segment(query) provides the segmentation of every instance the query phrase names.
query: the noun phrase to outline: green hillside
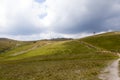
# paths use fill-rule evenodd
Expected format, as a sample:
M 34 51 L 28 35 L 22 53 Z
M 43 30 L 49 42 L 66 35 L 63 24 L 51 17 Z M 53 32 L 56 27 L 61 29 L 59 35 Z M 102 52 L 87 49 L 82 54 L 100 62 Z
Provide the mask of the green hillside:
M 20 45 L 21 44 L 17 41 L 5 38 L 0 38 L 0 53 L 4 52 L 11 49 Z
M 73 40 L 72 39 L 70 40 L 61 41 L 57 40 L 52 40 L 35 41 L 31 42 L 28 44 L 17 47 L 8 51 L 3 54 L 0 55 L 0 80 L 99 80 L 98 78 L 98 74 L 99 76 L 101 70 L 107 65 L 107 63 L 112 61 L 113 60 L 118 58 L 117 53 L 113 53 L 109 51 L 111 51 L 111 49 L 118 50 L 119 44 L 114 44 L 118 41 L 120 35 L 119 33 L 111 32 L 113 33 L 108 33 L 92 36 L 86 38 Z M 106 42 L 110 41 L 109 42 L 109 43 Z
M 107 33 L 106 33 L 94 36 L 89 37 L 82 39 L 84 41 L 93 45 L 97 47 L 103 48 L 110 51 L 115 52 L 120 52 L 120 32 L 109 32 Z
M 32 41 L 19 41 L 5 38 L 0 38 L 0 53 L 2 53 L 7 52 L 16 48 L 20 47 L 31 44 L 32 43 L 34 42 Z

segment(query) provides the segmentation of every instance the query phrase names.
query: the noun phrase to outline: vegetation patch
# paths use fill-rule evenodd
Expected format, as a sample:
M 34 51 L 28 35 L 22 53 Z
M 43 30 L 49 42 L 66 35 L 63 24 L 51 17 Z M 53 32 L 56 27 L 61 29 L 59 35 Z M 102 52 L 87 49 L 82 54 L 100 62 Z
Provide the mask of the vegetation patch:
M 85 38 L 81 39 L 71 40 L 73 39 L 62 41 L 54 41 L 56 40 L 48 41 L 50 40 L 43 41 L 29 42 L 29 44 L 25 44 L 10 50 L 0 55 L 0 79 L 3 80 L 99 80 L 98 77 L 99 74 L 102 69 L 107 66 L 107 63 L 114 60 L 115 59 L 119 58 L 118 57 L 116 54 L 112 53 L 111 49 L 117 49 L 119 48 L 119 44 L 115 44 L 115 41 L 117 41 L 118 37 L 118 35 L 114 36 L 110 33 L 111 34 L 107 33 L 107 34 L 98 35 Z M 29 50 L 22 54 L 20 54 L 15 56 L 11 56 L 11 55 L 21 51 L 26 51 L 24 50 Z M 117 38 L 117 39 L 112 39 L 112 37 Z M 105 42 L 109 41 L 108 42 L 108 43 Z M 112 45 L 111 47 L 109 46 Z

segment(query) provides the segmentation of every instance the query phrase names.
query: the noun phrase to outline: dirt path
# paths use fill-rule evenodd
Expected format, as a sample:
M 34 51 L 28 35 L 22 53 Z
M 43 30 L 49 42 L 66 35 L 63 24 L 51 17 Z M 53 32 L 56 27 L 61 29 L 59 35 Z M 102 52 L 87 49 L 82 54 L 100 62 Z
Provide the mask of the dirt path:
M 28 52 L 37 48 L 37 46 L 35 46 L 31 48 L 30 49 L 18 52 L 11 55 L 11 56 L 15 56 Z
M 18 52 L 11 55 L 9 56 L 15 56 L 26 53 L 37 48 L 38 48 L 39 45 L 37 45 L 29 49 Z M 43 47 L 47 45 L 52 43 L 45 43 L 47 44 L 40 46 Z M 39 48 L 40 48 L 40 47 L 39 46 Z
M 120 59 L 116 60 L 106 68 L 105 67 L 104 72 L 103 70 L 99 76 L 100 79 L 103 80 L 120 80 L 119 73 L 119 63 Z

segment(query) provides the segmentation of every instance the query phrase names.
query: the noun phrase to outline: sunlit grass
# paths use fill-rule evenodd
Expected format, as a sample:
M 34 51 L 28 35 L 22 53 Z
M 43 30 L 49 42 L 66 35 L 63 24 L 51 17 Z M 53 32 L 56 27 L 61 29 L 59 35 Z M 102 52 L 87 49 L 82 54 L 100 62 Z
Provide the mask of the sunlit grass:
M 103 48 L 113 52 L 120 52 L 120 45 L 119 47 L 120 43 L 120 34 L 117 34 L 117 32 L 111 32 L 109 33 L 103 34 L 90 37 L 89 37 L 82 39 L 82 40 L 91 44 L 95 46 Z
M 27 45 L 22 46 L 15 49 L 11 50 L 11 52 L 8 52 L 2 56 L 0 63 L 0 79 L 3 80 L 99 80 L 98 77 L 99 74 L 102 69 L 106 66 L 108 62 L 118 58 L 119 57 L 115 54 L 107 52 L 99 51 L 93 47 L 90 47 L 89 45 L 81 43 L 81 41 L 91 44 L 96 47 L 103 48 L 99 50 L 108 50 L 110 49 L 106 46 L 98 46 L 103 43 L 101 42 L 100 44 L 99 40 L 96 43 L 94 40 L 97 40 L 97 37 L 96 35 L 95 38 L 91 37 L 86 38 L 78 40 L 73 40 L 53 42 L 41 42 L 34 43 Z M 31 47 L 36 46 L 38 46 L 36 48 L 30 51 L 23 54 L 18 55 L 14 56 L 6 56 L 13 54 L 12 51 L 18 52 L 19 51 L 31 48 Z M 107 41 L 106 38 L 102 37 L 103 38 L 104 38 L 103 44 L 105 40 L 106 41 Z M 111 44 L 115 43 L 113 39 L 113 43 L 111 40 Z M 99 37 L 98 38 L 98 39 L 103 40 Z

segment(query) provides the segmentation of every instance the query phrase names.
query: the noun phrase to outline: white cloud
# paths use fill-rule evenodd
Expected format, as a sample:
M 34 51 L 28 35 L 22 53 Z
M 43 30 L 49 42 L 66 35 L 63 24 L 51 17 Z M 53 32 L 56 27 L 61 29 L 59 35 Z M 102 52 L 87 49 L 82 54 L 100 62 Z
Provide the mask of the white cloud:
M 3 29 L 6 25 L 6 11 L 5 7 L 6 5 L 5 4 L 6 0 L 0 0 L 0 32 L 6 31 Z
M 44 13 L 41 10 L 40 4 L 38 4 L 33 0 L 4 0 L 6 1 L 2 0 L 0 4 L 3 4 L 1 5 L 0 6 L 0 25 L 1 29 L 0 32 L 4 33 L 5 34 L 11 34 L 15 33 L 16 35 L 18 34 L 20 34 L 21 36 L 22 30 L 23 27 L 23 32 L 26 28 L 26 33 L 31 31 L 27 31 L 26 27 L 27 28 L 29 28 L 27 29 L 32 31 L 32 27 L 34 31 L 36 28 L 36 30 L 41 29 L 38 31 L 41 31 L 43 27 L 43 25 L 40 21 L 39 17 L 40 13 Z M 16 34 L 17 30 L 19 32 L 21 29 L 21 33 L 18 33 Z M 36 31 L 32 32 L 35 33 L 35 32 Z M 24 31 L 23 33 L 25 33 Z M 37 34 L 37 31 L 36 32 Z
M 43 21 L 46 26 L 50 27 L 58 25 L 56 26 L 61 25 L 61 26 L 66 25 L 68 25 L 65 27 L 67 27 L 71 26 L 67 24 L 69 24 L 76 20 L 77 22 L 77 19 L 87 14 L 87 10 L 85 4 L 86 6 L 87 2 L 86 0 L 70 0 L 72 1 L 68 0 L 63 0 L 65 1 L 61 0 L 46 0 L 46 2 L 44 3 L 47 7 L 46 12 L 48 13 L 47 17 L 45 17 Z

